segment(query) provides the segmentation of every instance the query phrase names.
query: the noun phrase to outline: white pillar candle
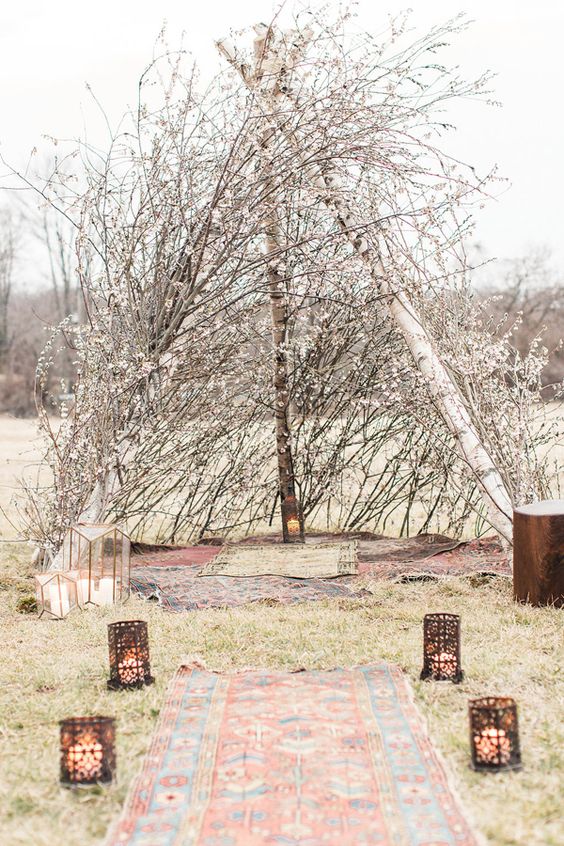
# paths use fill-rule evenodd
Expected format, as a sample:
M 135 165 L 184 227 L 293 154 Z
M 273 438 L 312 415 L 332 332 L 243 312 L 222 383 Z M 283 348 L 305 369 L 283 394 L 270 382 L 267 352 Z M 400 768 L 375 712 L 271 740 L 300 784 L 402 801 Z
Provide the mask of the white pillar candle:
M 509 762 L 511 755 L 511 745 L 510 740 L 503 729 L 490 728 L 482 730 L 479 734 L 474 737 L 476 748 L 480 762 L 505 764 Z
M 99 590 L 97 593 L 97 600 L 99 605 L 112 604 L 114 600 L 113 591 L 114 582 L 112 578 L 101 578 L 99 585 Z
M 94 601 L 94 592 L 92 588 L 91 593 L 89 597 L 89 589 L 90 581 L 88 578 L 84 579 L 85 578 L 78 580 L 78 599 L 80 604 L 83 605 L 90 601 Z
M 68 594 L 66 585 L 62 584 L 49 585 L 50 599 L 50 609 L 53 614 L 58 617 L 64 617 L 69 613 L 70 607 Z

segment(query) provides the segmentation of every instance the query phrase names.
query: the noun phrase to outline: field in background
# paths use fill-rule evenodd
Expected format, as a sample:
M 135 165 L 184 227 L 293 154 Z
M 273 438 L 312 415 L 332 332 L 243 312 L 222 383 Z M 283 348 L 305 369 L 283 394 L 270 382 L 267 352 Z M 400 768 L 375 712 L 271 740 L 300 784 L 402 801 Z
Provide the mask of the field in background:
M 35 420 L 25 419 L 18 419 L 5 415 L 0 416 L 0 540 L 16 537 L 17 532 L 9 523 L 16 520 L 16 512 L 14 508 L 13 499 L 19 489 L 18 480 L 23 476 L 30 480 L 36 479 L 40 469 L 41 453 L 41 441 L 37 432 L 37 424 Z

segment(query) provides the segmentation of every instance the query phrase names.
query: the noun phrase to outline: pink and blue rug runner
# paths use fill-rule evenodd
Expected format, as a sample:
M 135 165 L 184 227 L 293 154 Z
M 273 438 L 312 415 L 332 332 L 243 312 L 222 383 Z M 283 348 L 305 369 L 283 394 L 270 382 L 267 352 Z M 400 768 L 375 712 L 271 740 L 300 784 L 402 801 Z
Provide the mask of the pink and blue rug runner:
M 446 776 L 422 725 L 404 678 L 399 668 L 383 664 L 356 668 L 292 673 L 254 671 L 224 676 L 183 666 L 173 680 L 143 770 L 133 784 L 122 815 L 105 846 L 389 846 L 476 846 L 476 841 L 449 788 Z

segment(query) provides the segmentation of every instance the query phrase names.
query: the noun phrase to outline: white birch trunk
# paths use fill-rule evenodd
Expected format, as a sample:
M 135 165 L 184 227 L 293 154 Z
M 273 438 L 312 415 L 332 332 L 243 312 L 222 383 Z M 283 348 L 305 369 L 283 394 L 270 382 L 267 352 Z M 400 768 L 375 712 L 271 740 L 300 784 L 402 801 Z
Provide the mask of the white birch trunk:
M 321 197 L 334 216 L 379 290 L 384 296 L 392 319 L 406 342 L 416 366 L 425 378 L 429 391 L 457 445 L 459 453 L 470 469 L 480 490 L 489 522 L 505 542 L 512 543 L 512 506 L 510 497 L 499 472 L 479 437 L 458 389 L 436 351 L 433 343 L 415 309 L 403 290 L 395 286 L 387 274 L 378 251 L 372 248 L 364 237 L 358 237 L 366 223 L 356 216 L 345 200 L 338 178 L 333 174 L 325 174 L 318 165 L 305 162 L 302 142 L 295 130 L 290 131 L 277 119 L 273 101 L 277 100 L 295 108 L 297 104 L 287 92 L 288 86 L 285 78 L 283 92 L 275 77 L 280 67 L 291 68 L 293 61 L 275 54 L 263 61 L 263 67 L 267 64 L 271 77 L 267 91 L 262 90 L 246 67 L 238 62 L 236 49 L 228 41 L 218 42 L 218 49 L 239 73 L 262 107 L 269 122 L 274 121 L 295 153 L 312 186 L 319 190 Z M 265 28 L 263 38 L 270 32 Z
M 287 317 L 286 300 L 282 277 L 278 269 L 276 256 L 280 251 L 279 230 L 276 217 L 273 213 L 265 222 L 265 239 L 266 253 L 270 258 L 267 267 L 271 313 L 272 335 L 274 350 L 274 389 L 276 444 L 280 496 L 282 502 L 289 496 L 295 494 L 293 459 L 291 443 L 291 432 L 289 414 L 289 401 L 288 370 L 287 355 L 285 347 L 286 339 Z

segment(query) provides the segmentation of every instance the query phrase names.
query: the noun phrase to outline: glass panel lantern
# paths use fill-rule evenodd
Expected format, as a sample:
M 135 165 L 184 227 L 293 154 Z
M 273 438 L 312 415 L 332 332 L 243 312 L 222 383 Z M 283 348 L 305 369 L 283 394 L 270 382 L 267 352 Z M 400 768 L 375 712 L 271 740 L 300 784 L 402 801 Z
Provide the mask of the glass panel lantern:
M 76 573 L 66 573 L 58 571 L 53 571 L 35 575 L 35 584 L 37 607 L 39 618 L 45 616 L 50 619 L 64 619 L 73 609 L 79 605 L 78 598 L 78 579 Z
M 305 543 L 304 525 L 304 521 L 300 503 L 294 495 L 288 495 L 282 502 L 281 508 L 282 512 L 283 536 L 284 543 Z
M 60 780 L 62 785 L 72 787 L 111 783 L 115 770 L 115 722 L 113 718 L 97 716 L 90 717 L 75 717 L 60 721 Z
M 78 602 L 83 607 L 90 605 L 100 606 L 125 601 L 130 595 L 130 560 L 131 546 L 129 537 L 117 526 L 110 524 L 90 524 L 83 523 L 72 526 L 65 538 L 63 548 L 63 566 L 65 571 L 78 571 Z

